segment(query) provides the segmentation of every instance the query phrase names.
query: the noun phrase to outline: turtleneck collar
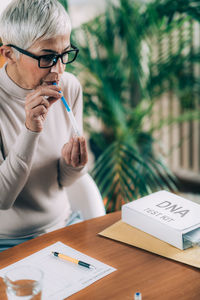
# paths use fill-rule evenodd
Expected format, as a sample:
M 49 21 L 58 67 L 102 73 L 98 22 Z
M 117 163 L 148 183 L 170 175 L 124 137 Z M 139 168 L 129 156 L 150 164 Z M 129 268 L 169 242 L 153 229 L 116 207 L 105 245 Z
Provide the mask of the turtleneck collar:
M 0 76 L 1 78 L 0 85 L 3 89 L 14 97 L 24 100 L 26 98 L 27 94 L 34 90 L 31 90 L 25 89 L 17 85 L 8 75 L 6 69 L 7 64 L 5 64 L 0 70 Z

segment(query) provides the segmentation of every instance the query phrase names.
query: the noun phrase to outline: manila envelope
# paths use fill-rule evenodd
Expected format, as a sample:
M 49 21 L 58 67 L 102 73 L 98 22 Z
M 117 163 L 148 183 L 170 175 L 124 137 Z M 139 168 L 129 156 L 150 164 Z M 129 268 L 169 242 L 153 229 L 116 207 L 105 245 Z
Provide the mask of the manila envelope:
M 159 255 L 195 267 L 200 268 L 200 247 L 195 247 L 189 248 L 185 250 L 181 250 L 142 231 L 125 223 L 120 220 L 99 233 L 99 235 L 122 242 L 126 243 L 128 244 L 145 250 Z

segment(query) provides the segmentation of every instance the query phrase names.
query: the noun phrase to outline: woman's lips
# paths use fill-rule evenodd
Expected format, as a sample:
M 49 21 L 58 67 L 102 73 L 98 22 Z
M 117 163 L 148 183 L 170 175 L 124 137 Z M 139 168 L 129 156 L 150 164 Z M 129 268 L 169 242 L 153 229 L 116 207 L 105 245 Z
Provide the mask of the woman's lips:
M 52 85 L 55 81 L 58 85 L 60 77 L 59 74 L 58 74 L 54 72 L 50 72 L 52 73 L 48 73 L 42 80 L 42 83 L 48 85 Z

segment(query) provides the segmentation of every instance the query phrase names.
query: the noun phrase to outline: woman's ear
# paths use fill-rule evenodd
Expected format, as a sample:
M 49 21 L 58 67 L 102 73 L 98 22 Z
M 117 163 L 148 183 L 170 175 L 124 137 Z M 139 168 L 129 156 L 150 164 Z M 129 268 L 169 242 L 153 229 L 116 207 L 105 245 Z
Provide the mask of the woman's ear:
M 4 59 L 6 61 L 12 64 L 16 62 L 16 57 L 14 52 L 12 48 L 8 46 L 4 45 L 0 47 L 0 54 Z

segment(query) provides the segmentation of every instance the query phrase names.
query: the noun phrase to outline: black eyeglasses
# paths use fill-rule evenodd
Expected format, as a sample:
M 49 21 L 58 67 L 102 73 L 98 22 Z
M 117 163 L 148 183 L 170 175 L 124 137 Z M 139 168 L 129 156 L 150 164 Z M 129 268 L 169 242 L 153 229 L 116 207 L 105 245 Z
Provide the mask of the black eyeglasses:
M 10 44 L 6 45 L 14 48 L 21 53 L 28 56 L 38 60 L 38 64 L 39 68 L 49 68 L 55 65 L 56 65 L 57 62 L 59 58 L 60 58 L 63 64 L 68 64 L 73 62 L 76 58 L 78 54 L 79 50 L 79 49 L 72 45 L 71 46 L 72 49 L 68 50 L 61 54 L 50 54 L 38 56 L 35 55 L 14 45 Z

